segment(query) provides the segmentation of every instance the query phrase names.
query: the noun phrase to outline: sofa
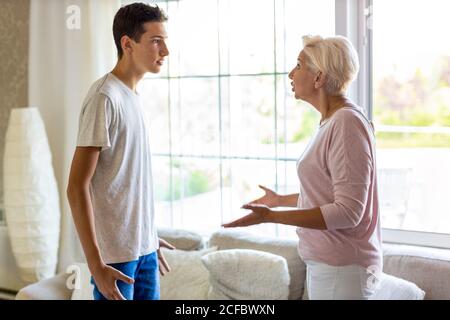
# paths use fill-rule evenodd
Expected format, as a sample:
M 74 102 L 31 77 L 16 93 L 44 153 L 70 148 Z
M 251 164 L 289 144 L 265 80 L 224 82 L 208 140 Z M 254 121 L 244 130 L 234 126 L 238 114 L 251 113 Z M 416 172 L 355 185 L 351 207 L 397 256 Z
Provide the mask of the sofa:
M 300 258 L 297 251 L 298 241 L 261 236 L 256 236 L 240 229 L 219 229 L 206 239 L 193 231 L 172 229 L 158 229 L 159 236 L 176 246 L 176 250 L 163 249 L 172 271 L 160 279 L 161 300 L 227 300 L 255 299 L 272 300 L 308 300 L 306 280 L 306 265 Z M 383 247 L 384 269 L 375 282 L 377 286 L 373 299 L 382 300 L 417 300 L 426 299 L 431 300 L 450 299 L 450 250 L 384 243 Z M 65 272 L 22 288 L 16 295 L 16 300 L 92 300 L 92 286 L 89 281 L 90 277 L 89 271 L 85 263 L 76 263 Z

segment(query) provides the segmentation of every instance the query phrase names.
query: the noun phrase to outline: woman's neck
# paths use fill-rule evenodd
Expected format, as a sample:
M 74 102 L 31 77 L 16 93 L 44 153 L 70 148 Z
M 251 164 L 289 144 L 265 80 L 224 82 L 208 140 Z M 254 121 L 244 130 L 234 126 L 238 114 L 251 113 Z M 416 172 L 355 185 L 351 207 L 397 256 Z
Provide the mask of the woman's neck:
M 331 117 L 336 111 L 349 104 L 352 102 L 344 95 L 337 95 L 335 96 L 324 94 L 319 97 L 317 107 L 316 107 L 322 116 L 320 121 L 322 122 Z

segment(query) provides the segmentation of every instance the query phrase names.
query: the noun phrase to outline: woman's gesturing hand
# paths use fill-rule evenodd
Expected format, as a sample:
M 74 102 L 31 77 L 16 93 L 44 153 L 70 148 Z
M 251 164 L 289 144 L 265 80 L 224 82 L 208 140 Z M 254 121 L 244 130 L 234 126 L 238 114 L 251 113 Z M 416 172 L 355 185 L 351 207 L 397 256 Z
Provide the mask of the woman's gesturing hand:
M 262 197 L 252 201 L 247 204 L 250 205 L 264 205 L 270 208 L 276 207 L 280 205 L 280 195 L 279 195 L 275 192 L 265 187 L 266 186 L 259 185 L 259 189 L 260 188 L 266 193 Z
M 228 223 L 221 225 L 226 228 L 237 227 L 243 227 L 262 223 L 269 222 L 269 216 L 272 211 L 266 205 L 260 204 L 247 204 L 242 206 L 242 208 L 252 210 L 250 214 Z

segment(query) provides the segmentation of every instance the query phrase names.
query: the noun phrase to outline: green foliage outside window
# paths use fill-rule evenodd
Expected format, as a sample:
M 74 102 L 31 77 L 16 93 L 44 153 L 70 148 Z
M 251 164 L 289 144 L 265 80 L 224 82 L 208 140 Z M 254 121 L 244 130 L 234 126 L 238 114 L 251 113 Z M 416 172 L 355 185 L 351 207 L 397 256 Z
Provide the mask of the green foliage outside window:
M 433 72 L 427 74 L 419 69 L 407 79 L 398 80 L 395 74 L 388 75 L 376 82 L 374 88 L 374 117 L 375 127 L 382 125 L 420 127 L 450 127 L 450 57 L 442 57 L 435 65 Z M 423 147 L 450 148 L 450 133 L 421 133 L 381 132 L 377 131 L 377 146 L 384 148 L 419 148 Z
M 173 193 L 171 197 L 170 181 L 164 183 L 160 181 L 155 191 L 155 196 L 157 200 L 162 201 L 178 200 L 184 197 L 194 196 L 203 193 L 213 190 L 215 186 L 212 182 L 209 175 L 205 172 L 200 170 L 186 170 L 183 172 L 184 178 L 177 171 L 173 176 L 173 183 L 172 187 Z M 176 167 L 176 164 L 173 166 Z

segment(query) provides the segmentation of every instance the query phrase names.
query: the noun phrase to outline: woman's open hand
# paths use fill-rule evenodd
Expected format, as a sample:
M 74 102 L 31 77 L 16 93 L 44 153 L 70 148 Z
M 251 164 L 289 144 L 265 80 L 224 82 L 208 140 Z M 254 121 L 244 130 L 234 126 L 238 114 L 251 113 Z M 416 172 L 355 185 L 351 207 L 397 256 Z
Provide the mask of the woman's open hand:
M 270 213 L 272 212 L 268 206 L 260 204 L 247 204 L 242 206 L 242 208 L 252 210 L 250 214 L 228 223 L 221 225 L 226 228 L 237 227 L 242 227 L 254 225 L 267 222 L 271 222 L 269 220 Z
M 272 208 L 276 207 L 280 205 L 280 195 L 279 195 L 275 192 L 265 187 L 266 186 L 259 185 L 259 189 L 260 188 L 266 193 L 262 197 L 252 201 L 247 204 L 250 205 L 264 205 L 270 208 Z

